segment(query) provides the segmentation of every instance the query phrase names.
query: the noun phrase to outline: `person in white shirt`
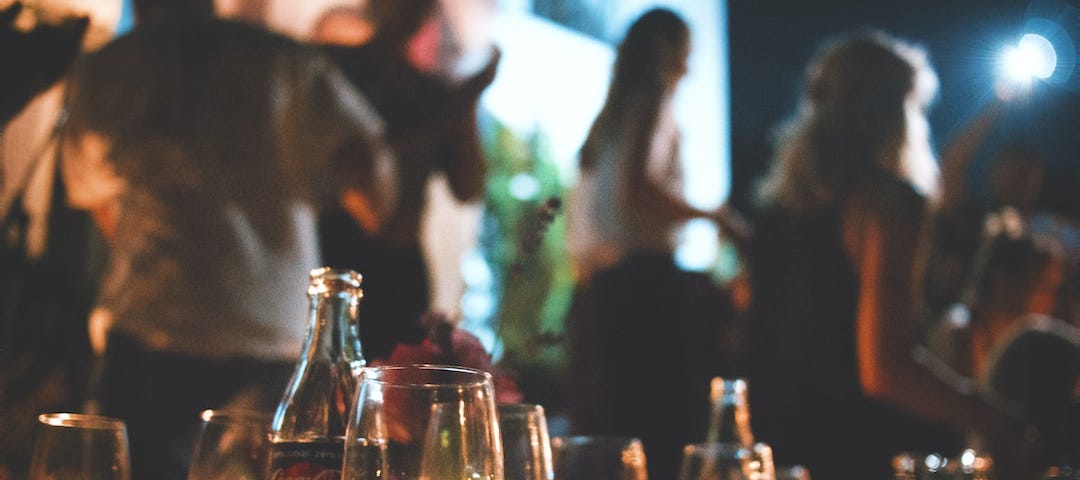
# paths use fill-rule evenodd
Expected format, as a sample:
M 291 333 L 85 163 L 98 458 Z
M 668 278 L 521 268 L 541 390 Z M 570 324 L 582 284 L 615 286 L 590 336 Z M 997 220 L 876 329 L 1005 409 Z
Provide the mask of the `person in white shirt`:
M 393 168 L 382 144 L 382 124 L 372 108 L 317 51 L 252 25 L 215 18 L 208 2 L 201 7 L 185 4 L 158 18 L 149 19 L 77 65 L 71 83 L 62 168 L 72 206 L 91 211 L 108 240 L 110 260 L 94 316 L 109 328 L 100 398 L 103 413 L 122 418 L 129 424 L 134 478 L 184 478 L 189 447 L 202 409 L 239 405 L 267 410 L 277 402 L 300 351 L 308 321 L 306 293 L 308 270 L 321 265 L 317 229 L 318 213 L 336 202 L 344 185 L 365 189 L 377 212 L 390 211 L 393 182 L 385 177 Z

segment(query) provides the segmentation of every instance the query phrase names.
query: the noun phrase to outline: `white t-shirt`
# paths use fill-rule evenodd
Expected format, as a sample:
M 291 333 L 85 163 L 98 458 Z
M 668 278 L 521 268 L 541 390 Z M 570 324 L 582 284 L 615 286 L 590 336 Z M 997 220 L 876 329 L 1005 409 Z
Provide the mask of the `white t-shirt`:
M 252 26 L 212 19 L 139 28 L 92 55 L 74 74 L 72 88 L 72 138 L 101 139 L 102 148 L 69 149 L 82 154 L 64 155 L 63 172 L 72 205 L 87 209 L 116 208 L 118 217 L 99 305 L 112 316 L 112 328 L 137 339 L 151 349 L 205 357 L 237 357 L 295 360 L 308 325 L 306 288 L 310 269 L 320 266 L 316 215 L 323 204 L 337 198 L 329 160 L 353 136 L 381 142 L 382 125 L 366 102 L 330 64 L 312 50 Z
M 632 252 L 673 252 L 676 229 L 682 222 L 682 218 L 644 204 L 631 187 L 633 162 L 642 162 L 649 181 L 679 199 L 682 181 L 680 165 L 679 130 L 669 98 L 661 107 L 650 138 L 643 144 L 644 152 L 634 152 L 635 137 L 643 133 L 642 122 L 648 122 L 645 114 L 636 115 L 633 108 L 622 116 L 616 128 L 600 140 L 595 163 L 591 171 L 583 171 L 571 194 L 568 210 L 570 252 L 583 278 L 600 269 L 613 265 Z M 630 98 L 626 102 L 640 111 L 645 103 Z

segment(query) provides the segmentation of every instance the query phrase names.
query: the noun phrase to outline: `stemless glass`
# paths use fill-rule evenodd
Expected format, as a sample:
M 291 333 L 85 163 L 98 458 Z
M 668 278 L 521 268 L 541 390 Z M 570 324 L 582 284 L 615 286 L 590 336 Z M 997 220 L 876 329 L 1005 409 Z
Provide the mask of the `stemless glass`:
M 810 472 L 807 468 L 800 465 L 793 465 L 795 466 L 776 467 L 775 478 L 777 480 L 811 480 Z
M 504 454 L 504 464 L 505 480 L 553 480 L 553 471 L 551 445 L 544 410 L 541 405 L 520 403 L 498 405 L 498 416 Z
M 646 460 L 643 446 L 639 439 L 634 438 L 603 436 L 571 436 L 555 438 L 551 441 L 555 480 L 647 480 Z
M 703 443 L 687 445 L 684 449 L 683 459 L 678 480 L 773 480 L 775 476 L 771 447 L 763 443 L 757 443 L 751 449 L 738 444 L 725 442 L 723 443 Z
M 29 478 L 31 480 L 131 480 L 130 463 L 126 427 L 122 420 L 94 415 L 62 413 L 39 414 L 39 427 L 33 450 Z
M 207 410 L 201 413 L 202 425 L 195 442 L 189 469 L 188 480 L 256 480 L 264 478 L 267 473 L 271 415 L 267 413 L 247 410 Z
M 989 456 L 979 454 L 971 449 L 966 449 L 957 457 L 949 459 L 938 453 L 924 453 L 904 452 L 893 456 L 893 466 L 896 479 L 913 480 L 947 480 L 973 478 L 994 478 L 993 461 Z
M 428 365 L 370 367 L 363 370 L 351 412 L 345 440 L 343 478 L 349 480 L 393 479 L 399 480 L 503 480 L 503 454 L 494 398 L 494 389 L 491 375 L 483 371 L 461 367 Z
M 942 455 L 935 453 L 924 453 L 904 452 L 893 456 L 893 466 L 896 479 L 913 480 L 945 480 L 953 478 L 949 471 L 949 460 Z

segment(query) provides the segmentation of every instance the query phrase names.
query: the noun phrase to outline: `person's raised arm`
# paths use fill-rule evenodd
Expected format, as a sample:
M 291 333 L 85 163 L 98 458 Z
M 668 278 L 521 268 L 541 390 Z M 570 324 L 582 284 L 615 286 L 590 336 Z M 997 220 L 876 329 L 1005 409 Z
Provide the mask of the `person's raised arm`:
M 1003 104 L 998 101 L 993 101 L 985 106 L 981 112 L 962 130 L 956 136 L 945 149 L 941 156 L 941 182 L 939 192 L 934 206 L 937 212 L 947 215 L 953 213 L 959 206 L 967 195 L 965 175 L 976 154 L 986 139 L 1003 110 Z
M 447 127 L 452 130 L 450 138 L 451 143 L 444 159 L 443 166 L 450 188 L 456 199 L 463 202 L 478 200 L 483 194 L 486 171 L 486 162 L 480 139 L 478 120 L 478 111 L 480 95 L 494 79 L 500 57 L 499 51 L 494 49 L 488 64 L 479 72 L 454 89 L 454 102 L 456 111 L 453 120 L 455 124 Z
M 310 137 L 318 140 L 311 148 L 326 152 L 334 197 L 354 219 L 370 232 L 378 232 L 381 226 L 397 208 L 398 188 L 397 161 L 385 139 L 383 121 L 367 98 L 354 89 L 340 71 L 322 58 L 304 67 L 313 69 L 312 82 L 305 98 L 306 120 L 301 127 L 315 133 Z
M 368 232 L 377 233 L 396 208 L 398 185 L 395 160 L 389 149 L 377 138 L 367 137 L 356 137 L 342 146 L 331 161 L 332 170 L 340 172 L 339 183 L 341 206 Z
M 679 222 L 699 218 L 706 218 L 714 221 L 724 234 L 730 236 L 738 245 L 744 245 L 752 235 L 752 229 L 749 223 L 741 213 L 726 204 L 714 209 L 702 209 L 692 205 L 668 187 L 681 180 L 679 137 L 678 133 L 664 135 L 657 124 L 641 126 L 640 134 L 631 135 L 633 138 L 631 146 L 625 150 L 626 154 L 635 157 L 630 162 L 630 179 L 631 191 L 628 199 L 636 210 L 647 212 L 648 217 L 663 219 L 669 222 Z M 652 157 L 667 158 L 663 178 L 659 178 L 649 172 L 649 162 Z M 647 114 L 642 118 L 650 118 Z

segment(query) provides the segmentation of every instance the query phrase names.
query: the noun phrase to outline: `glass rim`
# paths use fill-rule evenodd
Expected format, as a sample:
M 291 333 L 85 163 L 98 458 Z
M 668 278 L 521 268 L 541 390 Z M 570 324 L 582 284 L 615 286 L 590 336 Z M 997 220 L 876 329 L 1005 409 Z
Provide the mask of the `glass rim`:
M 204 422 L 210 422 L 216 419 L 223 419 L 234 418 L 246 421 L 255 421 L 260 422 L 264 421 L 269 425 L 273 418 L 273 413 L 239 408 L 227 408 L 205 409 L 199 414 L 199 418 Z
M 92 414 L 66 413 L 43 413 L 38 416 L 38 420 L 41 424 L 54 427 L 77 428 L 85 428 L 103 430 L 126 430 L 126 425 L 124 421 L 118 418 Z
M 713 454 L 717 452 L 735 452 L 744 451 L 748 454 L 759 452 L 762 448 L 771 448 L 766 444 L 759 442 L 749 446 L 734 442 L 698 442 L 684 445 L 683 449 L 684 455 L 694 452 L 704 452 L 707 454 Z
M 326 266 L 310 270 L 309 275 L 311 280 L 323 279 L 324 280 L 335 280 L 347 283 L 357 288 L 361 286 L 363 276 L 358 272 L 352 269 Z
M 566 436 L 559 436 L 551 438 L 553 445 L 557 443 L 565 445 L 606 445 L 619 444 L 627 446 L 643 445 L 640 438 L 632 436 L 604 435 L 568 435 Z
M 541 415 L 545 414 L 543 406 L 539 404 L 519 402 L 510 402 L 508 403 L 497 403 L 496 408 L 499 414 L 524 415 L 536 414 Z
M 490 373 L 483 370 L 463 366 L 435 364 L 409 364 L 405 365 L 384 365 L 364 367 L 361 382 L 370 381 L 384 386 L 397 387 L 429 388 L 436 387 L 474 387 L 488 385 L 493 385 L 493 377 Z M 388 381 L 381 377 L 384 372 L 402 372 L 405 371 L 446 372 L 465 375 L 469 377 L 476 376 L 475 380 L 462 382 L 445 380 L 441 381 L 433 380 L 428 381 L 420 380 L 405 382 Z M 372 371 L 376 375 L 369 375 Z

